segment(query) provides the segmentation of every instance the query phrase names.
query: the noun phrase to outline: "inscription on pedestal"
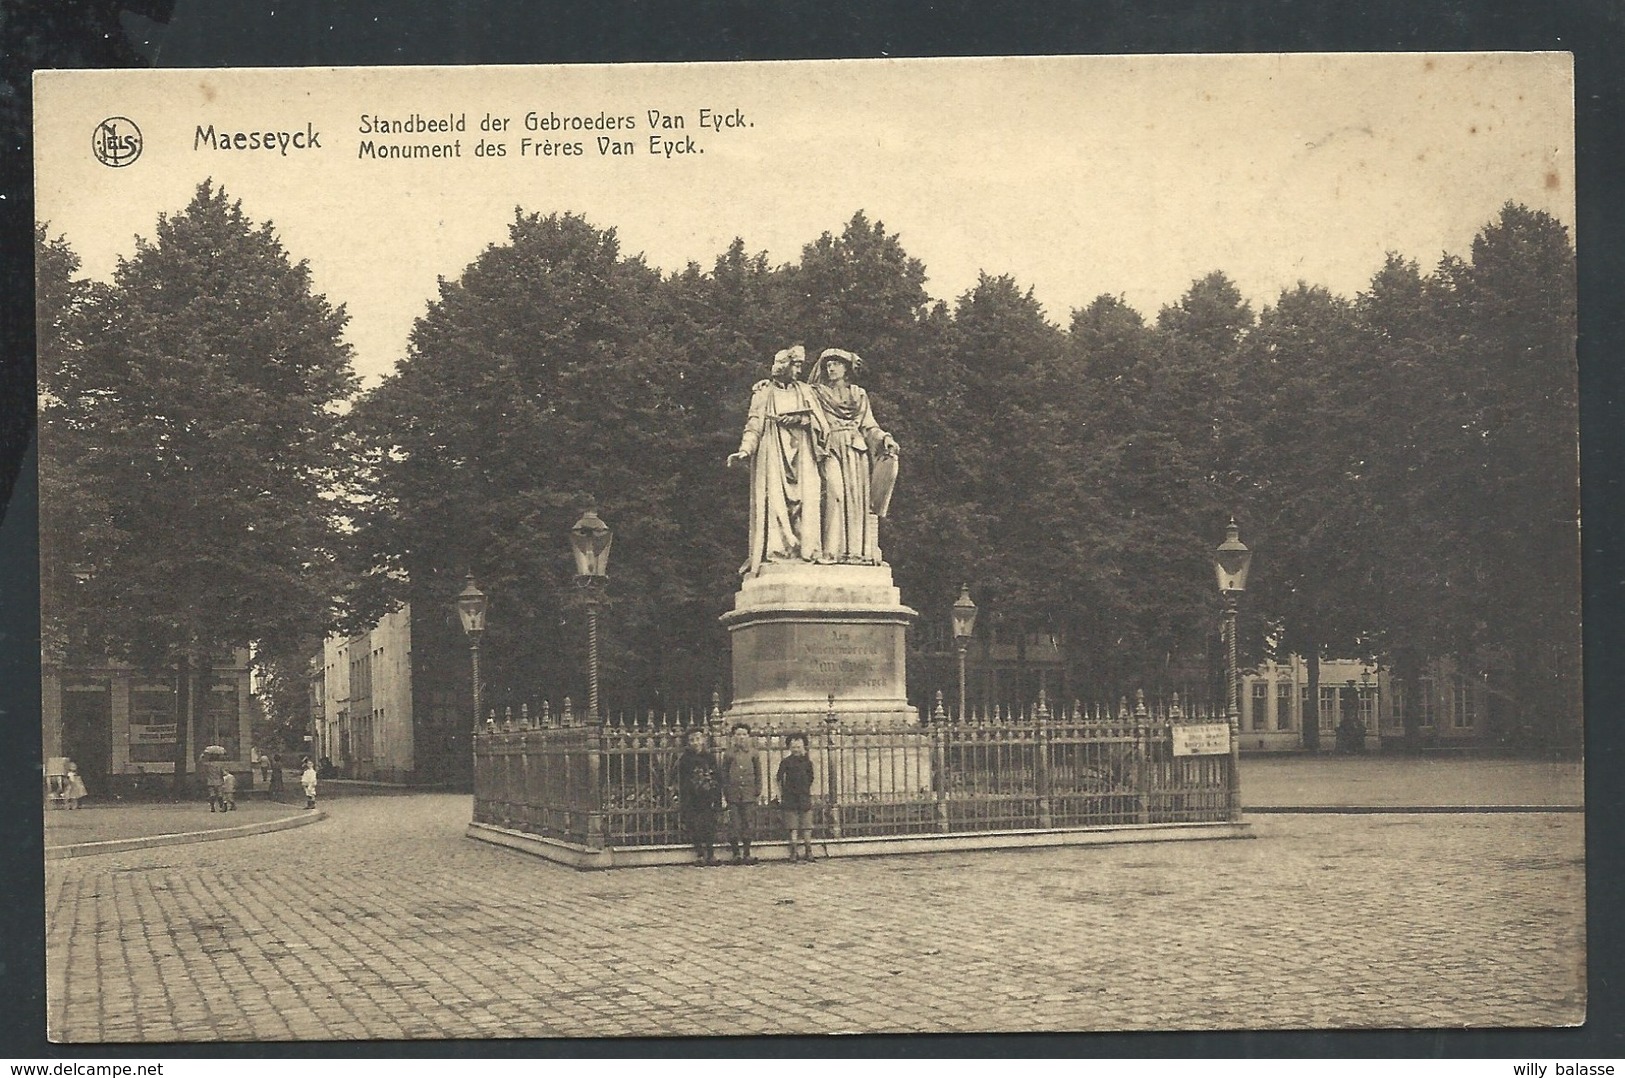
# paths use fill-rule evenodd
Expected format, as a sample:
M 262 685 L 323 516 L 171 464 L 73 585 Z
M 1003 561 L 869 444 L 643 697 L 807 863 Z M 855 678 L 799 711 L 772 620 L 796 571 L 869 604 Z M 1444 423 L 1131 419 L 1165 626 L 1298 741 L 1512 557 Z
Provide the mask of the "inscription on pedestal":
M 877 690 L 887 687 L 887 681 L 876 674 L 875 669 L 882 650 L 871 641 L 859 640 L 854 630 L 830 628 L 827 638 L 804 641 L 801 645 L 807 671 L 801 682 L 812 688 L 832 691 L 853 690 Z
M 798 567 L 773 564 L 743 581 L 732 611 L 721 617 L 732 638 L 734 699 L 730 713 L 760 721 L 793 720 L 801 725 L 832 710 L 852 721 L 882 725 L 911 725 L 918 720 L 906 697 L 906 630 L 916 613 L 902 604 L 885 565 L 819 565 Z
M 799 696 L 903 696 L 900 625 L 848 625 L 769 623 L 742 628 L 733 635 L 736 696 L 748 698 L 789 694 Z

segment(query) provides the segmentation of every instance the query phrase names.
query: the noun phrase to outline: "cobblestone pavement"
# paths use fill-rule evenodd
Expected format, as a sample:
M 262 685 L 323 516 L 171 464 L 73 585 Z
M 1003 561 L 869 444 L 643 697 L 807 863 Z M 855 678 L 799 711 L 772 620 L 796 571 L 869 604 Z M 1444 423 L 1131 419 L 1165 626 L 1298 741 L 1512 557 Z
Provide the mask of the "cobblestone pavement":
M 49 1031 L 57 1041 L 153 1041 L 812 1033 L 1552 1025 L 1584 1019 L 1584 818 L 1576 814 L 1269 816 L 1255 819 L 1256 840 L 975 853 L 703 869 L 679 867 L 581 874 L 466 838 L 467 796 L 420 794 L 329 801 L 330 819 L 307 828 L 250 838 L 49 862 L 46 877 Z

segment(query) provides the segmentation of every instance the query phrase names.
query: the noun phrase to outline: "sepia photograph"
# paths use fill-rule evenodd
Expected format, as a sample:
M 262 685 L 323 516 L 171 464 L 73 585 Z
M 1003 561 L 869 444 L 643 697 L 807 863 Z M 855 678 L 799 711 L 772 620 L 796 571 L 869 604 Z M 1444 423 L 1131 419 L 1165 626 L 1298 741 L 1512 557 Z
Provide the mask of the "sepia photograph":
M 1555 51 L 1039 56 L 441 67 L 41 70 L 33 82 L 46 1033 L 57 1045 L 1264 1030 L 1563 1029 L 1588 1018 L 1573 56 Z

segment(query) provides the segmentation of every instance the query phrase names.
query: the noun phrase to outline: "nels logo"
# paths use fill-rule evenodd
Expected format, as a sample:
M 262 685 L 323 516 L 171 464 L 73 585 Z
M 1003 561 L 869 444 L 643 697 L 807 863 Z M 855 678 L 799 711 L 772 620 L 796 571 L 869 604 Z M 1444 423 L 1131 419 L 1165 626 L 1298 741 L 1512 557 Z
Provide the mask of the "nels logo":
M 92 150 L 97 160 L 110 167 L 124 167 L 130 165 L 140 156 L 143 146 L 142 134 L 136 124 L 128 118 L 116 116 L 103 120 L 96 126 L 92 141 Z

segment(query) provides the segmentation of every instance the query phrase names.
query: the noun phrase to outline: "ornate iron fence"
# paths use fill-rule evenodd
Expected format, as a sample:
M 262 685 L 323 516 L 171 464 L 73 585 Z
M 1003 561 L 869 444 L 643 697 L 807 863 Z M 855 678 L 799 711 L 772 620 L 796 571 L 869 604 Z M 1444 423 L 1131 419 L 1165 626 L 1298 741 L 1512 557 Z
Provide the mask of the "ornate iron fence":
M 952 720 L 939 705 L 919 728 L 883 725 L 849 714 L 806 715 L 769 727 L 752 725 L 752 742 L 762 764 L 764 796 L 755 817 L 755 841 L 782 840 L 776 774 L 792 733 L 806 736 L 814 767 L 815 827 L 824 838 L 921 835 L 1227 821 L 1239 818 L 1234 753 L 1217 749 L 1212 736 L 1225 719 L 1206 709 L 1182 710 L 1177 697 L 1148 705 L 1141 694 L 1134 706 L 1050 709 L 1042 698 L 1032 709 Z M 703 728 L 719 752 L 728 722 L 718 707 L 692 716 L 622 715 L 601 724 L 577 724 L 567 703 L 560 713 L 548 708 L 533 722 L 527 708 L 488 724 L 475 738 L 475 821 L 596 849 L 683 845 L 675 768 L 690 729 Z M 1206 727 L 1207 745 L 1187 755 L 1180 728 Z

